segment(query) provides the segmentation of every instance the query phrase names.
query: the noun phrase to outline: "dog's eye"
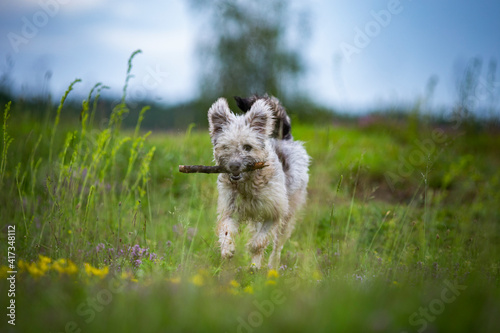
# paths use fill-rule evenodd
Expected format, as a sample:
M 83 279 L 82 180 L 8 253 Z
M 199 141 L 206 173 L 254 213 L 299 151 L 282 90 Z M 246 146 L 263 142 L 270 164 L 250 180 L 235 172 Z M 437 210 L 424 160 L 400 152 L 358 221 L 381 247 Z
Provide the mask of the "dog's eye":
M 245 144 L 244 146 L 243 144 L 243 149 L 248 152 L 252 150 L 252 146 L 251 146 L 247 144 Z

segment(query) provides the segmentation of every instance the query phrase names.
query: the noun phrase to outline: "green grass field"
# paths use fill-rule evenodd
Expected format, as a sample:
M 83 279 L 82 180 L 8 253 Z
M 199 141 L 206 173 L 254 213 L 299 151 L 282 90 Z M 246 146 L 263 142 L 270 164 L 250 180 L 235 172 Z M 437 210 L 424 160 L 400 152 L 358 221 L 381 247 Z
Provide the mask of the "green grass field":
M 121 129 L 121 120 L 128 111 L 125 103 L 117 105 L 106 126 L 97 126 L 94 120 L 100 86 L 96 87 L 82 107 L 81 120 L 60 120 L 60 108 L 41 120 L 21 111 L 15 102 L 4 109 L 0 173 L 2 237 L 0 257 L 0 291 L 4 312 L 0 327 L 3 332 L 337 332 L 500 332 L 500 209 L 500 135 L 491 132 L 470 130 L 465 120 L 434 126 L 422 117 L 397 122 L 385 117 L 367 126 L 330 124 L 314 125 L 294 123 L 293 137 L 304 142 L 312 158 L 308 201 L 291 239 L 284 247 L 280 269 L 249 270 L 250 257 L 244 246 L 249 237 L 243 226 L 237 240 L 237 255 L 227 263 L 221 260 L 215 233 L 217 192 L 215 175 L 178 173 L 178 164 L 211 164 L 213 154 L 207 129 L 190 127 L 183 132 L 146 133 L 140 129 L 141 117 L 147 117 L 147 109 L 142 110 L 136 129 Z M 15 300 L 15 326 L 9 324 L 11 309 L 6 308 Z M 15 285 L 6 278 L 15 276 Z

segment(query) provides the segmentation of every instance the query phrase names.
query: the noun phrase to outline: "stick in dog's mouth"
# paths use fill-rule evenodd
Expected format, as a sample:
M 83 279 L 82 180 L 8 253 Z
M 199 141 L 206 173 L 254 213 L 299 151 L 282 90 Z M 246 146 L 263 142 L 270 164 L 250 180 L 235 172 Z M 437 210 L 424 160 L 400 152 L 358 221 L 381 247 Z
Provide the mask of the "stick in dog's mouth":
M 184 173 L 232 173 L 221 166 L 216 166 L 194 165 L 179 165 L 179 172 Z M 252 165 L 248 165 L 242 172 L 246 172 L 258 170 L 268 166 L 265 162 L 257 162 Z M 234 180 L 238 180 L 241 178 L 241 174 L 234 174 L 230 176 L 233 178 L 234 176 Z

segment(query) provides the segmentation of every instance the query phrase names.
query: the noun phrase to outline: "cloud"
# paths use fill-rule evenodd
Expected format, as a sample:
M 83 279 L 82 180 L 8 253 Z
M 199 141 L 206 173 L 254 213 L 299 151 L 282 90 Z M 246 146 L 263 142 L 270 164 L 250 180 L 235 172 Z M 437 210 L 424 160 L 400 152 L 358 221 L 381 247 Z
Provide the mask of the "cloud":
M 146 51 L 150 54 L 158 57 L 173 56 L 179 56 L 184 57 L 190 54 L 194 46 L 194 42 L 192 34 L 188 31 L 165 30 L 159 31 L 155 31 L 148 29 L 136 29 L 132 28 L 124 29 L 114 27 L 103 30 L 92 30 L 88 32 L 92 36 L 104 47 L 119 50 L 127 51 L 139 48 Z
M 0 11 L 5 14 L 6 13 L 17 16 L 34 14 L 36 11 L 43 10 L 46 8 L 56 8 L 66 13 L 76 13 L 80 14 L 90 10 L 95 10 L 103 6 L 103 2 L 99 0 L 18 0 L 14 1 L 3 1 L 0 5 Z

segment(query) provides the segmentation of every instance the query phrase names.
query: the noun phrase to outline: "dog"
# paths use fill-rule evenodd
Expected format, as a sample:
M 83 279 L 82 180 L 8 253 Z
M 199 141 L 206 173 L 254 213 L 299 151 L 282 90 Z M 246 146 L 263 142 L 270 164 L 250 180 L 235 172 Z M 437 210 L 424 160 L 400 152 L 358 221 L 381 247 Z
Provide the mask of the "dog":
M 251 267 L 260 268 L 265 250 L 273 236 L 273 248 L 269 260 L 269 267 L 277 268 L 280 263 L 280 255 L 285 242 L 290 236 L 294 228 L 297 211 L 303 206 L 306 200 L 310 158 L 301 142 L 293 140 L 291 133 L 291 122 L 284 108 L 277 98 L 265 95 L 246 98 L 235 97 L 238 105 L 246 114 L 238 116 L 231 111 L 225 98 L 219 98 L 208 111 L 209 129 L 216 164 L 225 168 L 229 172 L 219 174 L 217 182 L 218 194 L 218 218 L 217 229 L 222 259 L 228 259 L 234 256 L 235 250 L 234 238 L 242 222 L 248 222 L 252 233 L 248 246 L 252 256 Z M 248 166 L 257 162 L 265 162 L 266 167 L 252 171 L 245 171 Z

